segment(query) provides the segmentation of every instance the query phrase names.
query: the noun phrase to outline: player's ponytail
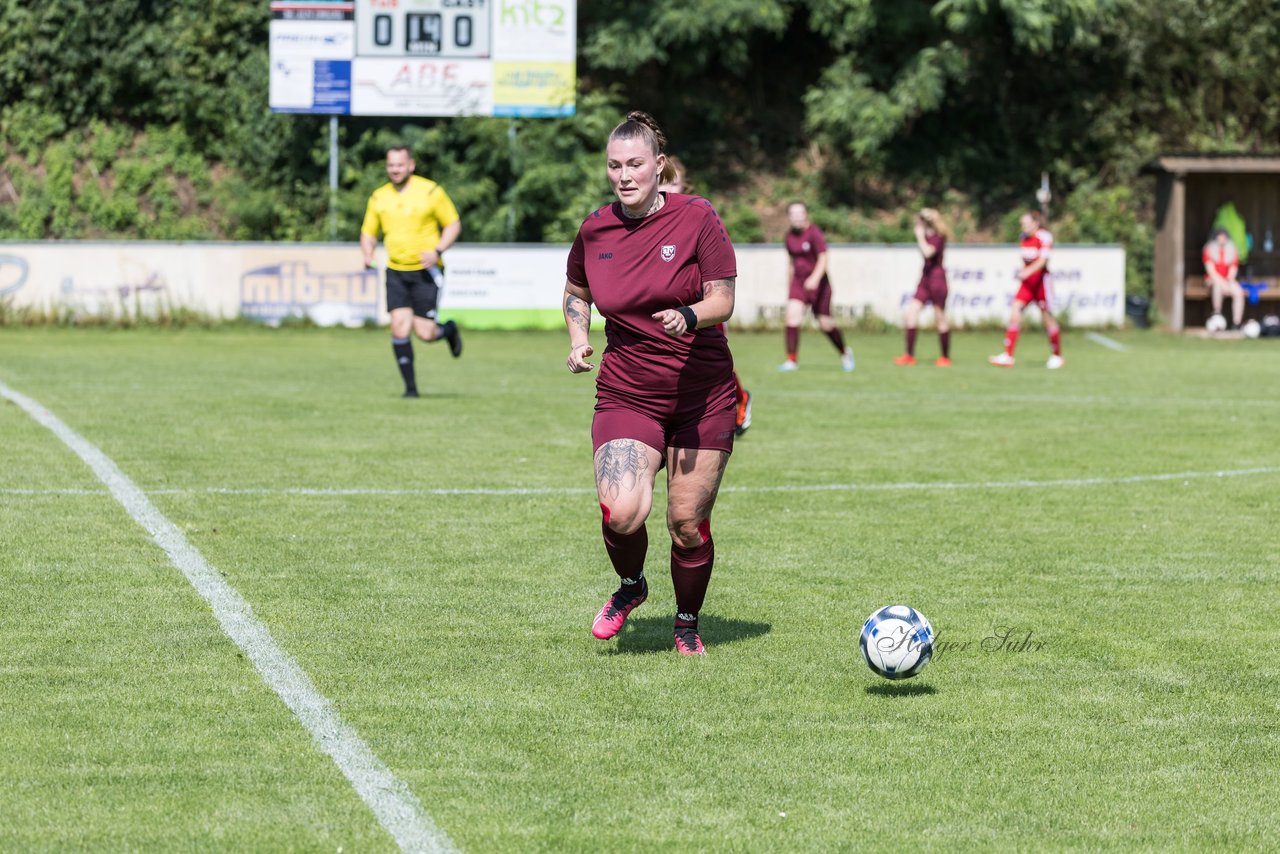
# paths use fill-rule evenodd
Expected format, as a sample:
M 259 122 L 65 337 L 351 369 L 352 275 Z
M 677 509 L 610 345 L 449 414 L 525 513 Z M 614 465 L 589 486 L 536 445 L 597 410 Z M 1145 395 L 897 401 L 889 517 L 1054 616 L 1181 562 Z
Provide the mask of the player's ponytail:
M 654 155 L 665 154 L 667 139 L 655 119 L 647 112 L 636 110 L 628 113 L 623 121 L 610 134 L 609 141 L 640 138 L 646 141 Z M 668 158 L 658 179 L 660 183 L 670 182 L 676 178 L 676 167 Z

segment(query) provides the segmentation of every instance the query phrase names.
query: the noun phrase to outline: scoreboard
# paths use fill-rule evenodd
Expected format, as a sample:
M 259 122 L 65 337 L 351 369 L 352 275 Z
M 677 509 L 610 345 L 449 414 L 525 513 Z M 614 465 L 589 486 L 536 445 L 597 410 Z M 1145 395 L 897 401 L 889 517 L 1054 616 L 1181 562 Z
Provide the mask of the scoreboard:
M 270 104 L 273 111 L 358 115 L 431 116 L 476 115 L 517 116 L 572 116 L 576 83 L 576 0 L 272 0 Z
M 484 0 L 421 0 L 415 3 L 404 0 L 355 0 L 356 55 L 389 57 L 422 56 L 459 58 L 488 58 L 491 54 L 491 14 L 495 5 Z

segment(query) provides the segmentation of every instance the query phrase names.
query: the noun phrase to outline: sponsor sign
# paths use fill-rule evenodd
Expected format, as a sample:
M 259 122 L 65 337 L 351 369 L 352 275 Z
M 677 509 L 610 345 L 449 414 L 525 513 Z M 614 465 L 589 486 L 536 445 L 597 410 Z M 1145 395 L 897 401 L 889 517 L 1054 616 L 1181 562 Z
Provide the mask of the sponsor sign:
M 186 309 L 226 318 L 244 316 L 273 324 L 290 317 L 306 317 L 322 325 L 386 323 L 383 270 L 363 270 L 357 244 L 143 243 L 61 242 L 0 244 L 0 298 L 15 306 L 103 315 L 132 315 Z M 568 245 L 461 245 L 449 250 L 440 312 L 475 327 L 559 327 Z M 833 246 L 829 248 L 834 315 L 851 319 L 870 311 L 896 325 L 920 278 L 921 258 L 913 246 Z M 1119 326 L 1124 320 L 1124 251 L 1118 247 L 1059 246 L 1053 250 L 1053 310 L 1075 327 Z M 947 249 L 946 262 L 950 290 L 948 310 L 955 326 L 1004 322 L 1017 287 L 1017 246 L 955 246 Z M 785 250 L 777 244 L 737 246 L 738 276 L 733 326 L 780 326 L 787 297 L 788 264 Z M 664 264 L 660 250 L 653 263 Z

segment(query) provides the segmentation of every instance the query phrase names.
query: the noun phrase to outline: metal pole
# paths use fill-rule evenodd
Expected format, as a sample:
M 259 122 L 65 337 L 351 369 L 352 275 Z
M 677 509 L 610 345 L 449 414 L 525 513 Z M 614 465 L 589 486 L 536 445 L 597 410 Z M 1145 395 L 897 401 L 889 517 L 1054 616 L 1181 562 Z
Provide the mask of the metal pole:
M 507 231 L 507 242 L 514 242 L 516 234 L 516 215 L 515 210 L 517 198 L 517 136 L 516 121 L 513 117 L 509 122 L 508 134 L 510 166 L 512 173 L 508 204 Z
M 338 157 L 339 153 L 338 140 L 338 119 L 336 115 L 330 117 L 329 129 L 329 241 L 337 241 L 337 205 L 338 183 Z

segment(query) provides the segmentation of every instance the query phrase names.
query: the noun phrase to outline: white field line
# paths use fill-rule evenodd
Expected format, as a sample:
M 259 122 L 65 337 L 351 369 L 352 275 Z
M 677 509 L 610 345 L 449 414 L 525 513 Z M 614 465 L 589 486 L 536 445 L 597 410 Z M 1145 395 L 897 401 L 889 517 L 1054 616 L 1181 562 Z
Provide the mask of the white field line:
M 346 777 L 404 852 L 440 852 L 456 850 L 447 835 L 434 824 L 415 795 L 390 771 L 320 692 L 300 665 L 277 644 L 266 625 L 254 615 L 248 602 L 220 576 L 171 521 L 161 514 L 142 491 L 106 455 L 37 402 L 0 382 L 0 395 L 18 405 L 40 424 L 50 430 L 87 464 L 109 492 L 165 552 L 212 609 L 223 630 L 253 663 L 266 683 L 275 691 Z
M 1189 398 L 1177 399 L 1130 396 L 1068 395 L 1047 392 L 1042 394 L 995 394 L 928 392 L 912 390 L 858 390 L 858 399 L 893 400 L 906 400 L 914 402 L 948 402 L 985 404 L 998 403 L 1047 403 L 1059 408 L 1076 405 L 1085 406 L 1093 405 L 1132 408 L 1147 408 L 1155 406 L 1188 407 L 1197 410 L 1218 410 L 1231 407 L 1280 407 L 1280 398 L 1193 399 Z M 785 394 L 789 402 L 820 397 L 828 393 L 823 391 L 788 390 Z
M 1093 342 L 1112 350 L 1122 352 L 1127 349 L 1124 345 L 1108 337 L 1096 332 L 1087 332 L 1086 337 Z
M 1146 474 L 1104 477 L 975 481 L 799 484 L 753 486 L 723 486 L 719 492 L 742 494 L 784 493 L 938 491 L 1054 488 L 1133 484 L 1184 480 L 1245 477 L 1280 473 L 1280 467 L 1256 467 L 1254 468 Z M 410 496 L 433 497 L 468 496 L 503 497 L 587 495 L 596 492 L 590 487 L 390 489 L 368 488 L 241 488 L 210 487 L 186 489 L 167 488 L 149 491 L 153 495 L 211 495 L 340 497 L 353 496 Z M 10 489 L 0 489 L 0 494 L 19 495 L 86 495 L 103 494 L 101 490 L 67 489 Z

